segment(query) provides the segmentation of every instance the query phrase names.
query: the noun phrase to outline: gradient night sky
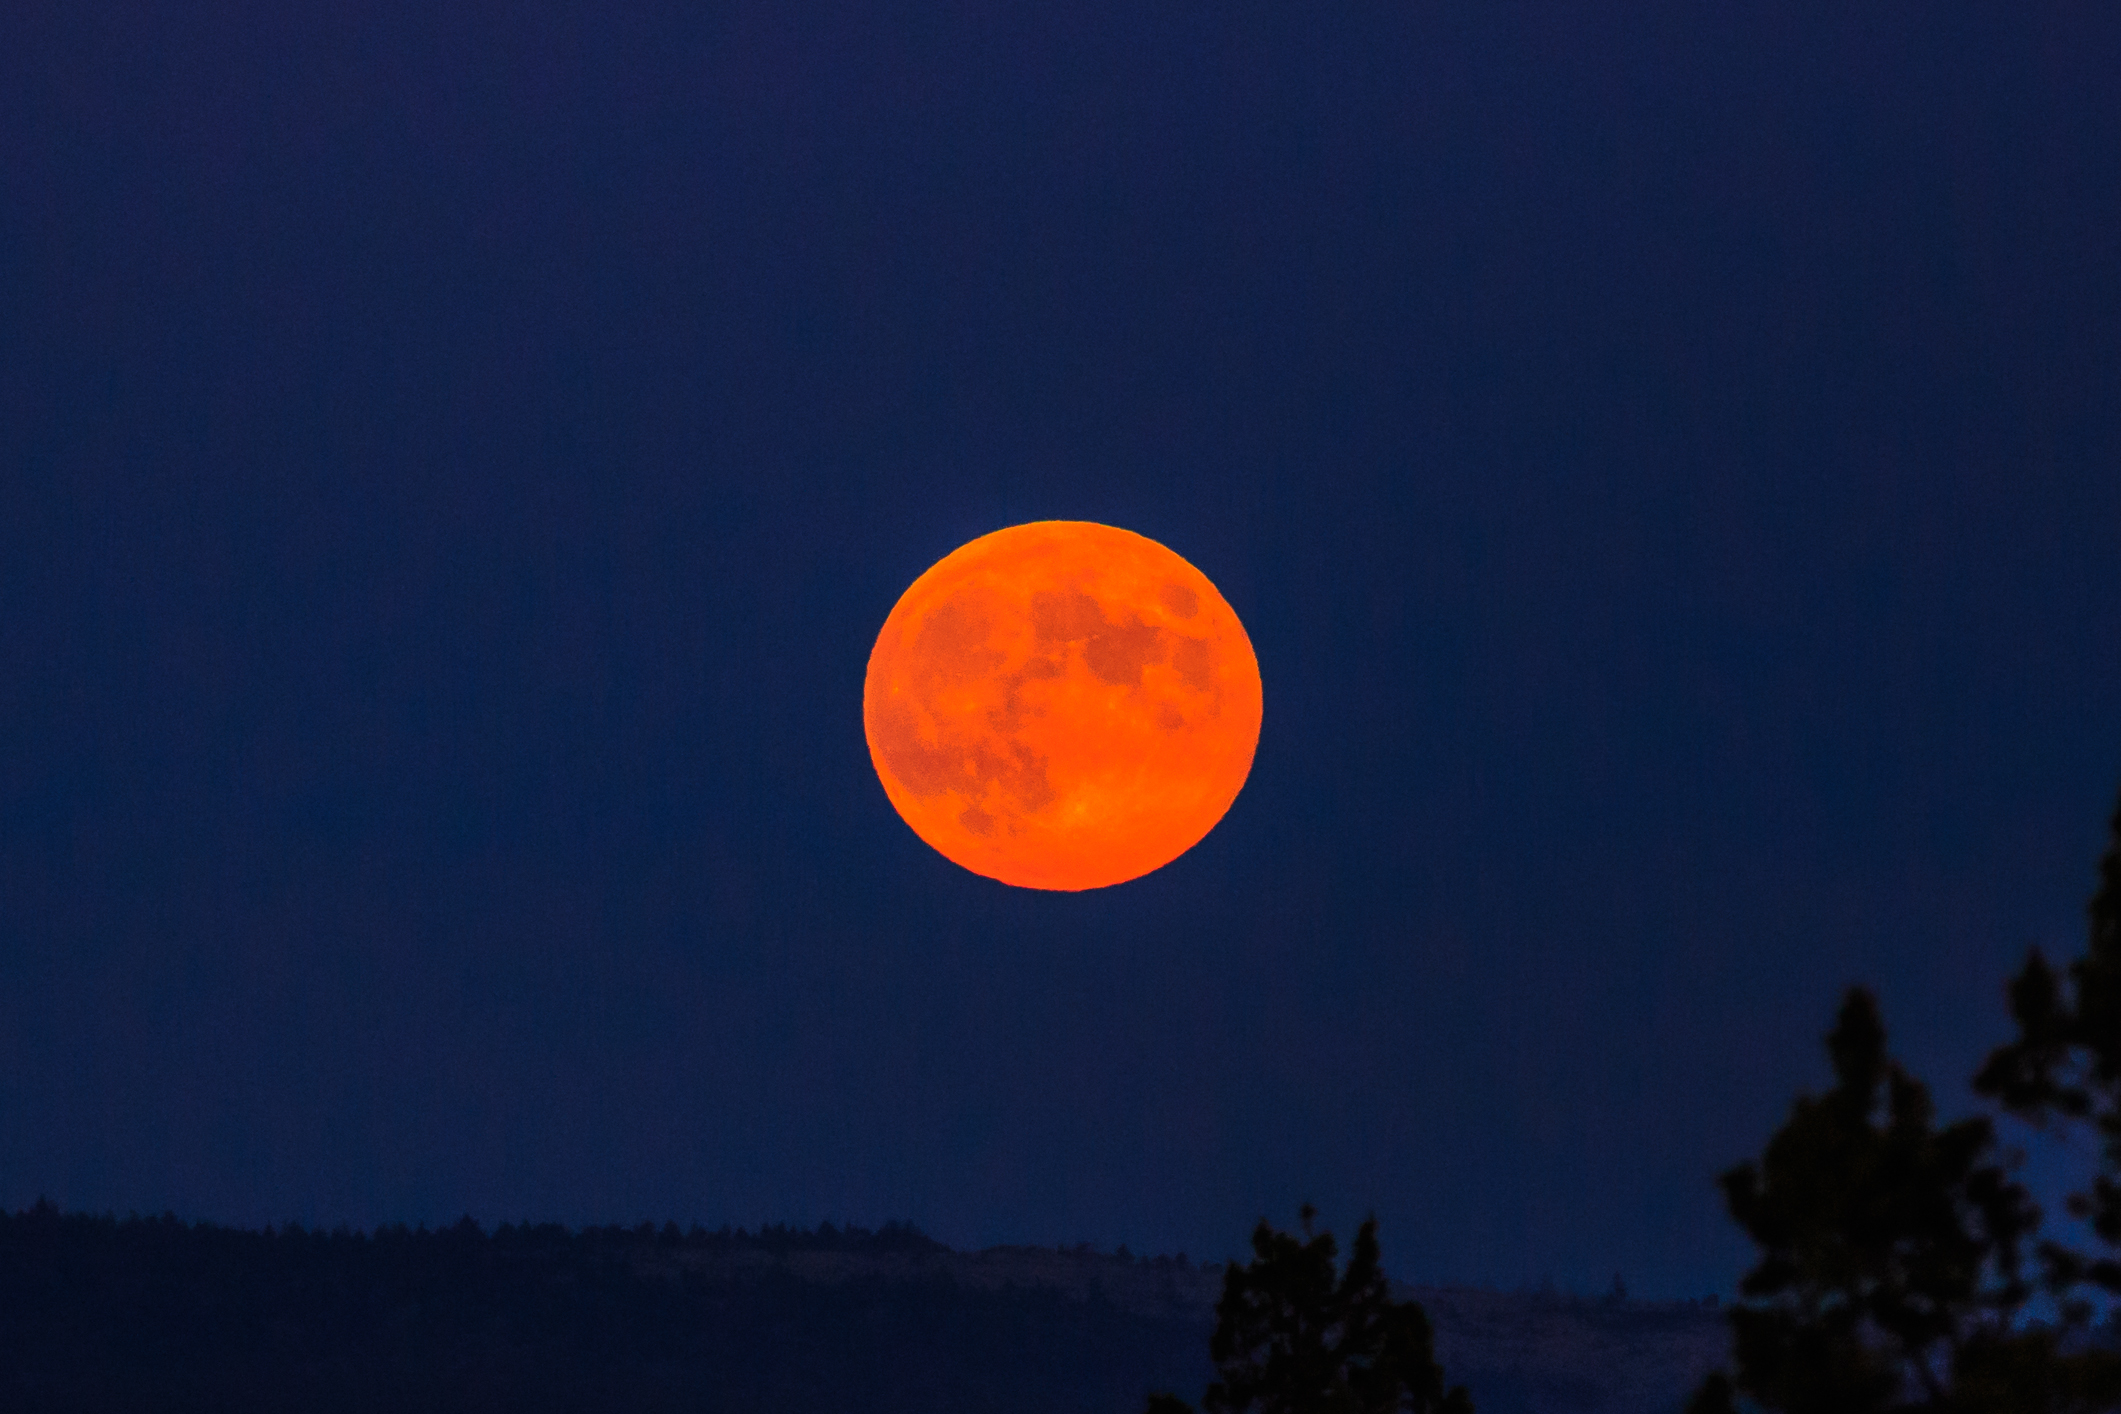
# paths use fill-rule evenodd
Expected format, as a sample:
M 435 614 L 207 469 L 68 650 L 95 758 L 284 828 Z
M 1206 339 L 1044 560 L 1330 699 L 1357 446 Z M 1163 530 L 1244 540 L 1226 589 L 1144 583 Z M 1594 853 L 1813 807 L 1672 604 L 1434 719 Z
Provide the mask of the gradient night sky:
M 1223 1257 L 1309 1197 L 1343 1233 L 1374 1206 L 1389 1268 L 1408 1279 L 1725 1291 L 1751 1258 L 1712 1187 L 1826 1071 L 1819 1040 L 1846 983 L 1877 985 L 1896 1046 L 1957 1111 L 1979 1056 L 2006 1033 L 1999 984 L 2031 942 L 2074 956 L 2121 765 L 2121 9 L 2111 5 L 1275 4 L 1223 0 L 256 3 L 14 0 L 0 9 L 0 1202 L 264 1221 L 913 1222 L 952 1245 L 1076 1242 Z M 981 532 L 1044 517 L 1109 521 L 1161 540 L 1207 572 L 1246 620 L 1265 680 L 1266 720 L 1250 785 L 1200 847 L 1147 879 L 1086 895 L 1010 891 L 934 855 L 894 815 L 869 765 L 859 711 L 866 654 L 896 596 L 932 561 Z

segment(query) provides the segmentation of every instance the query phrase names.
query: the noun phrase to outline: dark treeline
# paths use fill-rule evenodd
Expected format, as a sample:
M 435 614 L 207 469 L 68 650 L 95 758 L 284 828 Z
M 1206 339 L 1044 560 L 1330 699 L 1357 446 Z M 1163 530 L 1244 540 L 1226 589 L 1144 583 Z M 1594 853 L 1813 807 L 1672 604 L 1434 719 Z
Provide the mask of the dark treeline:
M 257 1233 L 176 1219 L 65 1214 L 45 1203 L 0 1219 L 0 1408 L 11 1410 L 694 1410 L 1052 1411 L 1136 1410 L 1145 1388 L 1196 1381 L 1206 1365 L 1201 1333 L 1185 1323 L 1155 1321 L 1049 1290 L 974 1291 L 939 1278 L 802 1282 L 778 1266 L 683 1261 L 683 1254 L 830 1252 L 915 1255 L 948 1250 L 912 1227 L 682 1231 L 674 1224 L 570 1230 L 553 1223 L 483 1230 L 468 1218 L 446 1229 L 312 1230 L 293 1225 Z

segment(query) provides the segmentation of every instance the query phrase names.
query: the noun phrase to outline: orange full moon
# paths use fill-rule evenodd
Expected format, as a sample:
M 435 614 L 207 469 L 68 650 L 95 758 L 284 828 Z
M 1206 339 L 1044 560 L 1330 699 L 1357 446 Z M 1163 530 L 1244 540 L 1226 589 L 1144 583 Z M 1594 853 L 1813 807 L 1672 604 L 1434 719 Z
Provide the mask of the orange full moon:
M 914 580 L 887 617 L 868 662 L 863 716 L 872 761 L 892 804 L 919 837 L 959 866 L 1015 886 L 1072 891 L 1108 886 L 1147 874 L 1193 847 L 1224 816 L 1248 777 L 1262 721 L 1262 684 L 1251 642 L 1234 611 L 1204 574 L 1167 547 L 1132 532 L 1090 522 L 1044 521 L 998 530 L 960 547 Z

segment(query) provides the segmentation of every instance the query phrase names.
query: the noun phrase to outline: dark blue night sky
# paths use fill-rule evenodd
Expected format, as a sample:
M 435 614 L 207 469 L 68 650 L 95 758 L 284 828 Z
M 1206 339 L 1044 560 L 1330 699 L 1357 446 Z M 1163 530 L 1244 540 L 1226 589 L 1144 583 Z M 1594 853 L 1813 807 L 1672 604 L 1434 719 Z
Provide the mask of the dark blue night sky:
M 1726 1292 L 1751 1257 L 1712 1184 L 1827 1074 L 1819 1041 L 1848 982 L 1877 987 L 1896 1046 L 1957 1111 L 1979 1058 L 2008 1034 L 2000 985 L 2030 943 L 2075 956 L 2121 766 L 2121 10 L 2112 5 L 957 3 L 11 2 L 0 8 L 0 1202 L 262 1222 L 913 1222 L 951 1245 L 1089 1242 L 1219 1259 L 1308 1198 L 1343 1232 L 1374 1208 L 1389 1268 L 1412 1280 Z M 899 822 L 870 768 L 860 717 L 866 653 L 898 593 L 940 555 L 987 530 L 1047 517 L 1104 521 L 1157 538 L 1208 573 L 1246 621 L 1265 682 L 1265 724 L 1248 788 L 1201 846 L 1147 879 L 1083 895 L 1014 891 L 950 865 Z

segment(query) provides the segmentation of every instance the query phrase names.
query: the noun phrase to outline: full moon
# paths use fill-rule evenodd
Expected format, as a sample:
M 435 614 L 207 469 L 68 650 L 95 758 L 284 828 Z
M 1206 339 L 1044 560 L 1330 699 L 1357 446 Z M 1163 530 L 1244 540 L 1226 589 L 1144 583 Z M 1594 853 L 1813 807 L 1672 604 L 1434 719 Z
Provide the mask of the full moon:
M 915 579 L 888 615 L 869 658 L 864 695 L 864 725 L 874 767 L 895 809 L 922 840 L 967 870 L 1016 886 L 1076 892 L 1121 883 L 1162 867 L 1201 840 L 1227 812 L 1248 777 L 1262 721 L 1262 688 L 1254 649 L 1235 612 L 1203 573 L 1167 547 L 1133 532 L 1090 522 L 1044 521 L 999 530 L 963 545 Z

